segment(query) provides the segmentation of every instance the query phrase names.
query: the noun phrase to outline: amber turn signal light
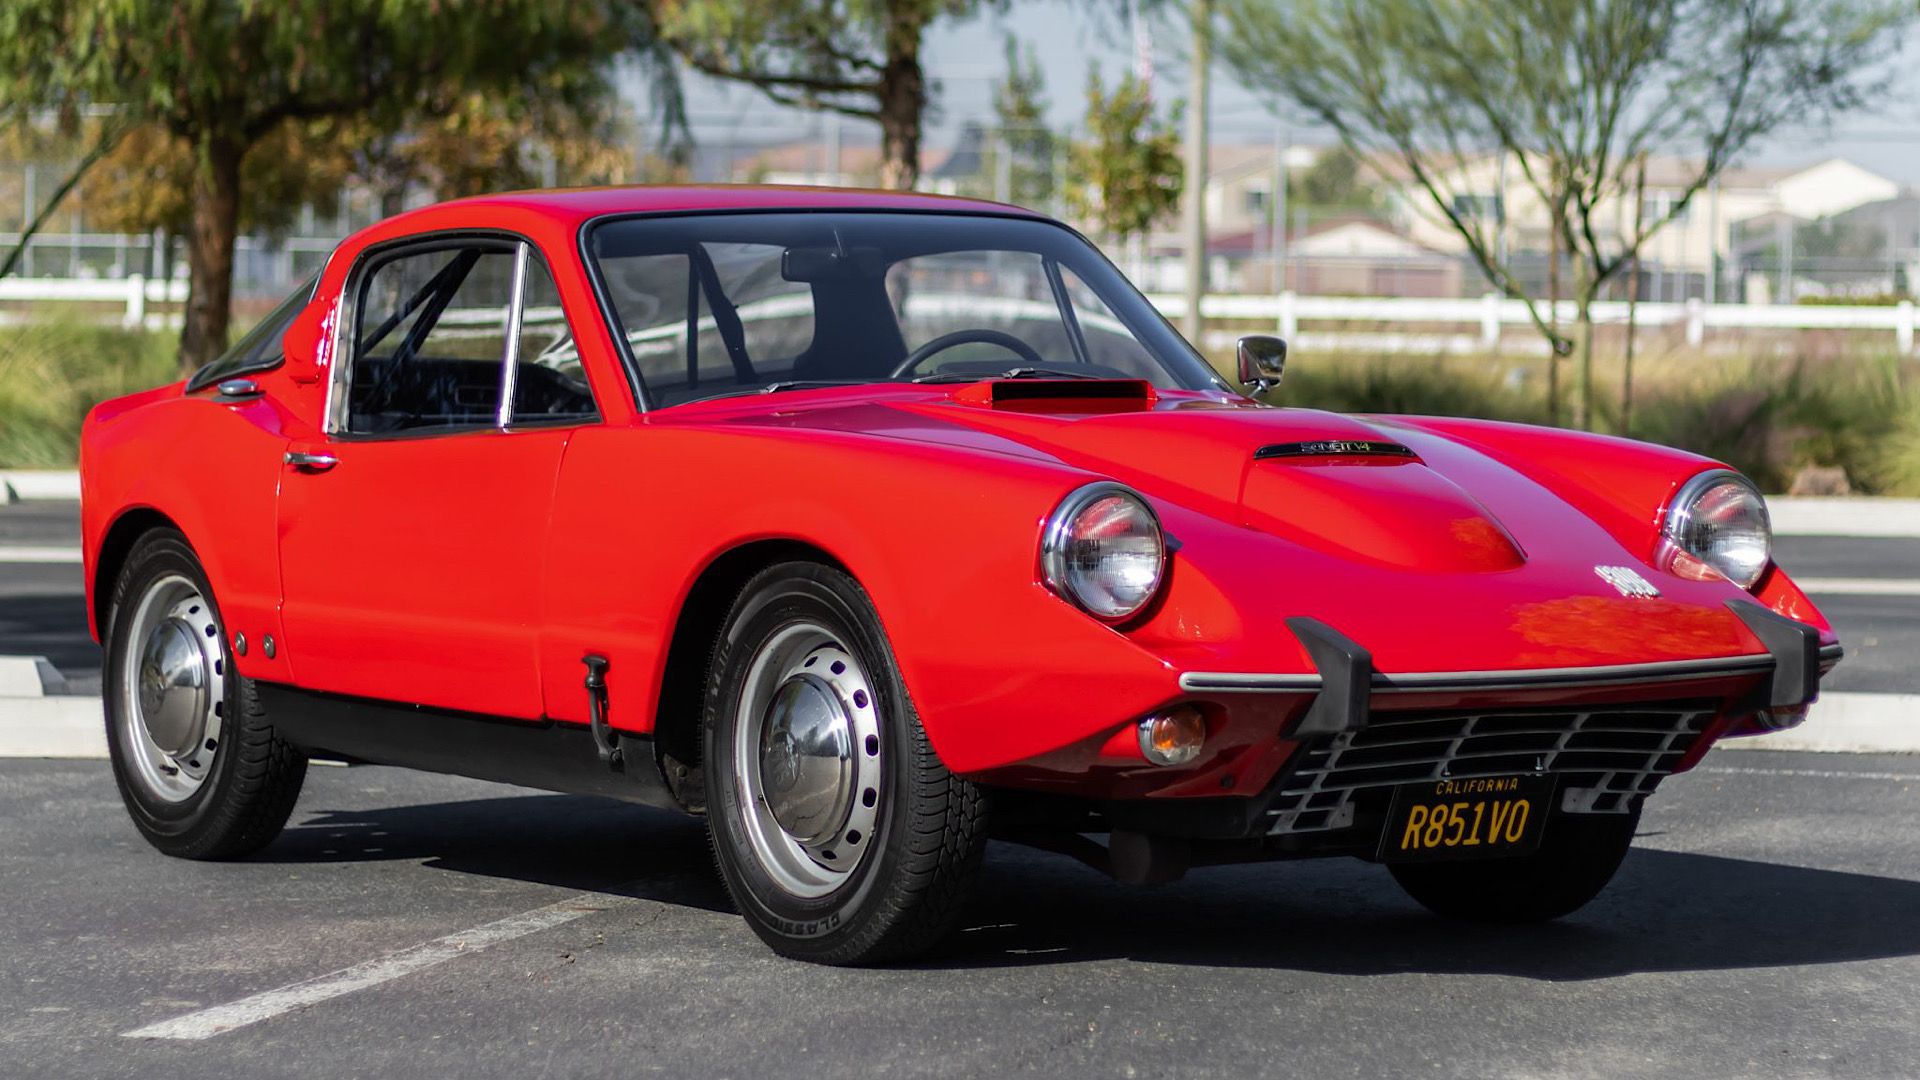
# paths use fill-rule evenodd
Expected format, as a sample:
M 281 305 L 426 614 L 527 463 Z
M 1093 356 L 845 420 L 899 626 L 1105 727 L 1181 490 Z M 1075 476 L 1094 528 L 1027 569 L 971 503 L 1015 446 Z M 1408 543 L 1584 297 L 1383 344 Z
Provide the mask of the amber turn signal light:
M 1198 758 L 1206 737 L 1206 722 L 1199 709 L 1190 705 L 1183 705 L 1139 721 L 1138 738 L 1141 751 L 1148 761 L 1156 765 L 1167 766 L 1186 764 Z

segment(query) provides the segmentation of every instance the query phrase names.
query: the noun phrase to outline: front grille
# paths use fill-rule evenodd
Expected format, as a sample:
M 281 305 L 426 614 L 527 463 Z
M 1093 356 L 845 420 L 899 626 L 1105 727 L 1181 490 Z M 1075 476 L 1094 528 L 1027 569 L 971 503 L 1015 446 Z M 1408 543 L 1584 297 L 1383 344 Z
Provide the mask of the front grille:
M 1668 775 L 1691 750 L 1716 712 L 1711 701 L 1647 705 L 1470 713 L 1375 714 L 1363 729 L 1315 739 L 1298 751 L 1268 811 L 1269 834 L 1299 834 L 1348 828 L 1364 813 L 1384 812 L 1393 786 L 1463 777 L 1544 774 L 1561 777 L 1561 810 L 1576 813 L 1624 813 Z

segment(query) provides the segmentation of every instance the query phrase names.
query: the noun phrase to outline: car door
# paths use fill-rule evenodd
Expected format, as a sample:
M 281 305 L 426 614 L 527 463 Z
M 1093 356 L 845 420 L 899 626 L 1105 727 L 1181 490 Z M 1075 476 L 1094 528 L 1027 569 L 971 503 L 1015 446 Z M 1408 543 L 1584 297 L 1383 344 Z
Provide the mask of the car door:
M 551 275 L 530 244 L 511 238 L 465 237 L 414 242 L 370 252 L 348 280 L 324 437 L 290 445 L 279 501 L 284 647 L 294 678 L 303 688 L 531 720 L 542 715 L 537 645 L 542 558 L 555 481 L 569 435 L 598 418 Z

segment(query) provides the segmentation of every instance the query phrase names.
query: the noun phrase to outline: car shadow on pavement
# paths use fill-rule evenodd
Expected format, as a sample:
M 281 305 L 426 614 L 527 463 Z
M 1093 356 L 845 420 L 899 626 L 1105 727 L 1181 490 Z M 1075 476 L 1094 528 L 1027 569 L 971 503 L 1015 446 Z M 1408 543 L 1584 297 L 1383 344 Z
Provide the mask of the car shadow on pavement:
M 1680 852 L 1634 849 L 1609 889 L 1584 910 L 1554 923 L 1520 927 L 1465 923 L 1431 916 L 1402 894 L 1384 868 L 1348 859 L 1197 869 L 1180 883 L 1155 888 L 1119 886 L 1082 867 L 1016 849 L 989 864 L 958 941 L 937 963 L 957 967 L 1007 966 L 1111 958 L 1213 967 L 1275 967 L 1335 974 L 1497 974 L 1552 981 L 1596 979 L 1640 972 L 1698 971 L 1830 963 L 1920 955 L 1920 881 Z
M 681 814 L 589 796 L 528 795 L 359 810 L 298 809 L 285 832 L 251 861 L 274 863 L 345 863 L 394 860 L 417 861 L 430 868 L 655 900 L 713 911 L 731 911 L 730 903 L 712 866 L 703 821 Z
M 1628 974 L 1831 963 L 1920 955 L 1920 881 L 1636 847 L 1607 891 L 1583 911 L 1550 925 L 1506 927 L 1456 922 L 1430 916 L 1402 894 L 1381 866 L 1339 859 L 1200 868 L 1178 883 L 1153 887 L 1121 885 L 1063 856 L 998 842 L 991 846 L 978 887 L 952 940 L 922 967 L 993 968 L 1119 959 L 1210 967 L 1270 967 L 1338 974 L 1494 974 L 1553 981 L 1596 979 Z M 706 911 L 732 910 L 713 868 L 701 820 L 590 796 L 528 795 L 359 810 L 306 810 L 254 862 L 315 864 L 410 860 L 430 868 L 628 896 Z

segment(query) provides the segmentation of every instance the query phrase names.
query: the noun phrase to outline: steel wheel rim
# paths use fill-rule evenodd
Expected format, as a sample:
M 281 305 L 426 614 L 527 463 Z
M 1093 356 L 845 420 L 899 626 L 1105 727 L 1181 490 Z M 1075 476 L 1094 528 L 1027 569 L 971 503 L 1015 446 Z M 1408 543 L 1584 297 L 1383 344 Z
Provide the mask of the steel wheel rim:
M 183 802 L 200 790 L 211 772 L 224 728 L 224 641 L 210 603 L 187 577 L 176 574 L 162 577 L 148 587 L 134 607 L 124 655 L 120 659 L 117 725 L 125 760 L 143 789 L 165 802 Z
M 880 811 L 884 759 L 877 700 L 865 668 L 828 628 L 810 620 L 785 625 L 759 647 L 750 663 L 734 717 L 733 770 L 741 819 L 754 857 L 781 890 L 799 898 L 818 898 L 844 885 L 867 857 Z

